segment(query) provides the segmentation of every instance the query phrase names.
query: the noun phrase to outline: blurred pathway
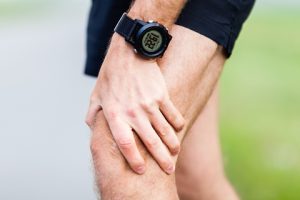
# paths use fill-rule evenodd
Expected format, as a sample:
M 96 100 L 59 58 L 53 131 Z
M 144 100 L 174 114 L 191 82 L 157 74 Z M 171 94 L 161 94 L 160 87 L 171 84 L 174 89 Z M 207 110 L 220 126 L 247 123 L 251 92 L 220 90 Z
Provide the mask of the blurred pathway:
M 89 152 L 89 132 L 83 122 L 88 99 L 94 80 L 83 75 L 85 25 L 89 1 L 82 3 L 77 1 L 68 4 L 48 4 L 39 11 L 34 8 L 26 14 L 23 12 L 22 16 L 14 16 L 4 20 L 0 18 L 0 139 L 0 200 L 91 200 L 96 199 L 93 189 L 93 183 Z

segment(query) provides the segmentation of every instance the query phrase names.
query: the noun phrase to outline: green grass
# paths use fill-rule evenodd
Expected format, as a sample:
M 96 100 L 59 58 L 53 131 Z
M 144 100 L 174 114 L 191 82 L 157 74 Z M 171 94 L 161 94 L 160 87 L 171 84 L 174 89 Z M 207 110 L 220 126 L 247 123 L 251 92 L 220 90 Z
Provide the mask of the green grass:
M 17 1 L 13 1 L 11 2 L 7 1 L 1 2 L 1 0 L 0 1 L 0 21 L 2 21 L 14 19 L 18 19 L 30 16 L 37 14 L 39 17 L 43 12 L 51 10 L 51 5 L 55 5 L 56 2 L 51 3 L 51 1 L 40 1 L 28 0 L 20 1 L 22 0 Z
M 232 57 L 226 65 L 221 82 L 221 139 L 227 174 L 241 196 L 243 200 L 300 200 L 300 194 L 300 9 L 260 11 L 254 12 L 246 23 L 237 43 Z

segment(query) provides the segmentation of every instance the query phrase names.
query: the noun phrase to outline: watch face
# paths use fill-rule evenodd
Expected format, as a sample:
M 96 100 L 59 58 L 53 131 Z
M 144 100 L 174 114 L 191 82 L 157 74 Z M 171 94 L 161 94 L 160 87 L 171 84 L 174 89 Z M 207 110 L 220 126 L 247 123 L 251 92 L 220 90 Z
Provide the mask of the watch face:
M 149 30 L 149 31 L 145 33 L 142 39 L 142 46 L 144 50 L 150 53 L 152 53 L 160 50 L 163 42 L 163 39 L 161 33 L 156 30 Z
M 167 29 L 165 28 L 161 25 L 157 23 L 148 23 L 144 25 L 143 25 L 136 33 L 134 46 L 137 52 L 141 55 L 147 58 L 152 58 L 161 57 L 165 51 L 171 39 L 171 37 L 168 33 Z

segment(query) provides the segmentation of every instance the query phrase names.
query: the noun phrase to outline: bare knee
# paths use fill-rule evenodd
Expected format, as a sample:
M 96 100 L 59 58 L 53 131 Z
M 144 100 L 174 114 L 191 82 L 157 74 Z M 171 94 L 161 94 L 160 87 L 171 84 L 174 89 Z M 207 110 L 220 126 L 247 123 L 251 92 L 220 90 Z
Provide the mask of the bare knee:
M 163 172 L 157 164 L 147 152 L 139 140 L 137 139 L 138 147 L 145 159 L 147 169 L 145 174 L 139 175 L 133 172 L 122 155 L 112 137 L 109 128 L 102 112 L 99 113 L 96 119 L 96 124 L 92 136 L 90 146 L 94 164 L 96 183 L 102 200 L 116 200 L 120 199 L 124 200 L 128 199 L 132 200 L 139 199 L 176 200 L 178 199 L 175 182 L 175 176 L 170 176 Z

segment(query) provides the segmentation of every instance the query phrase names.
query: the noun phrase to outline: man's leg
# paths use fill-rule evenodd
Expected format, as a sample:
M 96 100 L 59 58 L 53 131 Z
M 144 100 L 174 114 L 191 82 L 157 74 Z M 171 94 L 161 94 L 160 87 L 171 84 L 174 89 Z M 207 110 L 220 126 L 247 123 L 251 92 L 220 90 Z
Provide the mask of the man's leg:
M 219 142 L 218 131 L 218 89 L 216 88 L 205 107 L 197 118 L 192 127 L 187 134 L 182 144 L 182 150 L 179 155 L 176 168 L 176 181 L 178 193 L 181 200 L 224 200 L 224 198 L 232 200 L 237 200 L 238 198 L 224 174 L 222 158 Z
M 143 156 L 147 163 L 147 169 L 146 173 L 142 175 L 138 175 L 132 171 L 126 162 L 113 139 L 107 123 L 101 110 L 98 115 L 92 137 L 91 149 L 93 156 L 96 180 L 97 187 L 100 191 L 101 196 L 101 200 L 141 200 L 145 199 L 168 200 L 178 199 L 175 182 L 175 176 L 167 175 L 149 155 L 149 153 L 145 151 L 145 148 L 137 137 L 136 139 L 138 146 Z
M 174 37 L 168 51 L 161 62 L 162 71 L 166 81 L 171 99 L 184 116 L 186 120 L 186 126 L 178 135 L 181 142 L 192 125 L 207 102 L 202 99 L 207 99 L 211 94 L 214 87 L 218 79 L 225 61 L 221 48 L 217 49 L 217 45 L 209 39 L 196 33 L 176 25 L 172 30 L 174 35 L 181 35 L 181 37 Z M 175 175 L 166 175 L 159 167 L 142 145 L 138 138 L 136 138 L 139 148 L 142 152 L 147 164 L 147 169 L 145 174 L 141 175 L 136 175 L 128 166 L 117 147 L 112 137 L 102 112 L 98 112 L 95 127 L 93 131 L 91 146 L 94 161 L 97 185 L 101 192 L 102 199 L 157 199 L 155 200 L 178 199 L 175 181 Z M 184 45 L 192 49 L 192 53 L 183 48 L 173 48 Z M 197 52 L 196 57 L 193 49 Z

